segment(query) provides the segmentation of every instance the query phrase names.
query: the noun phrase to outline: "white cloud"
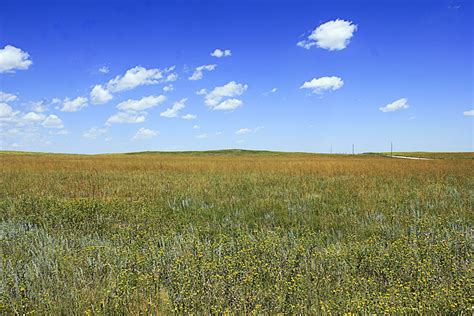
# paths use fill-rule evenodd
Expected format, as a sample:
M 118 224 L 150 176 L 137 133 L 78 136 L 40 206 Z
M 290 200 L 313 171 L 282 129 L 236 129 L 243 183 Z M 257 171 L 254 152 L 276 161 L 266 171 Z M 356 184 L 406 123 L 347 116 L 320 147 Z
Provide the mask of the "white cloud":
M 189 120 L 195 120 L 197 117 L 197 115 L 191 114 L 185 114 L 187 115 L 183 115 L 182 118 L 182 119 Z
M 134 112 L 126 111 L 128 112 L 119 112 L 115 114 L 108 118 L 107 122 L 106 120 L 106 125 L 116 124 L 127 123 L 141 123 L 145 121 L 145 115 Z
M 90 95 L 91 102 L 94 104 L 104 104 L 111 100 L 113 97 L 111 93 L 101 85 L 95 85 L 93 89 L 91 90 Z
M 61 111 L 66 112 L 75 112 L 88 105 L 88 99 L 85 97 L 78 97 L 75 99 L 71 100 L 68 98 L 65 99 L 63 103 L 63 108 L 62 106 Z
M 200 129 L 200 126 L 199 125 L 195 125 L 194 124 L 193 129 Z
M 40 114 L 33 112 L 29 112 L 23 116 L 22 121 L 26 123 L 36 123 L 45 120 L 46 116 L 42 114 Z
M 474 109 L 466 111 L 464 111 L 463 114 L 465 116 L 474 116 Z
M 242 105 L 242 101 L 238 99 L 229 99 L 222 101 L 224 98 L 231 97 L 239 96 L 243 94 L 247 90 L 248 86 L 241 84 L 237 84 L 234 80 L 225 85 L 216 87 L 209 93 L 202 89 L 200 94 L 205 94 L 205 101 L 206 105 L 216 110 L 232 110 Z
M 223 57 L 227 57 L 232 55 L 230 50 L 226 49 L 228 50 L 215 49 L 210 55 L 214 57 L 220 58 Z
M 392 112 L 400 109 L 404 109 L 409 108 L 408 100 L 406 98 L 402 98 L 400 99 L 395 101 L 383 107 L 380 107 L 379 110 L 383 112 Z
M 278 89 L 275 87 L 268 91 L 263 93 L 264 96 L 267 96 L 271 94 L 276 93 Z
M 16 95 L 7 93 L 0 91 L 0 102 L 11 102 L 16 100 L 17 98 L 17 96 Z
M 241 100 L 233 98 L 234 99 L 228 99 L 224 101 L 223 101 L 213 108 L 215 110 L 229 110 L 227 111 L 233 110 L 237 108 L 243 104 L 243 103 Z
M 337 50 L 341 50 L 347 47 L 354 33 L 357 29 L 357 25 L 353 24 L 351 21 L 347 21 L 338 19 L 337 20 L 333 20 L 320 25 L 308 36 L 307 40 L 304 40 L 297 43 L 298 46 L 308 49 L 316 45 L 321 48 L 331 50 L 329 51 Z
M 234 133 L 238 135 L 250 133 L 252 132 L 252 130 L 248 128 L 242 128 L 238 130 Z
M 165 117 L 171 118 L 172 117 L 177 117 L 178 115 L 179 110 L 183 109 L 186 105 L 185 104 L 187 100 L 187 98 L 184 98 L 174 103 L 172 107 L 167 109 L 161 113 L 160 112 L 160 116 Z
M 252 133 L 256 133 L 265 127 L 261 126 L 259 126 L 253 129 L 247 128 L 242 128 L 236 131 L 235 134 L 240 135 Z
M 87 131 L 83 133 L 83 137 L 91 139 L 95 139 L 100 136 L 106 133 L 107 131 L 107 129 L 106 128 L 102 128 L 92 127 Z
M 148 96 L 138 100 L 134 100 L 130 99 L 122 102 L 117 105 L 117 108 L 123 110 L 140 111 L 154 107 L 164 102 L 167 98 L 163 95 L 158 95 L 160 96 Z
M 28 69 L 32 62 L 29 58 L 29 53 L 25 52 L 20 49 L 10 45 L 6 45 L 3 49 L 0 49 L 0 73 L 10 72 L 14 72 L 16 70 L 23 70 Z
M 109 67 L 103 66 L 99 68 L 99 72 L 104 73 L 102 74 L 106 74 L 110 72 L 110 69 L 108 68 Z
M 48 106 L 46 105 L 44 101 L 34 101 L 30 102 L 31 109 L 35 112 L 39 112 L 39 113 L 47 111 Z M 60 100 L 59 101 L 60 103 Z
M 42 125 L 47 128 L 56 128 L 60 129 L 64 127 L 62 120 L 57 116 L 52 114 L 51 113 L 42 123 Z
M 173 67 L 163 71 L 159 69 L 147 69 L 141 66 L 137 66 L 130 69 L 122 76 L 118 76 L 111 80 L 107 84 L 107 89 L 111 92 L 118 92 L 132 89 L 142 85 L 150 85 L 157 84 L 164 81 L 173 81 L 177 78 L 176 74 L 170 74 L 164 79 L 164 75 L 168 72 L 173 70 Z
M 14 116 L 19 112 L 13 112 L 13 111 L 12 107 L 5 103 L 0 103 L 0 121 L 8 121 L 14 118 Z
M 163 91 L 165 92 L 169 92 L 174 90 L 174 88 L 172 84 L 170 84 L 168 85 L 163 87 Z
M 132 138 L 133 140 L 146 139 L 158 136 L 159 134 L 159 132 L 155 130 L 144 128 L 140 128 Z
M 212 71 L 218 66 L 215 64 L 210 64 L 208 65 L 204 65 L 197 67 L 192 75 L 187 79 L 192 80 L 198 80 L 202 79 L 204 70 L 208 71 Z
M 208 134 L 206 133 L 202 133 L 204 134 L 200 134 L 196 136 L 196 138 L 203 139 L 208 137 Z
M 344 84 L 343 80 L 341 78 L 334 76 L 329 77 L 325 76 L 327 77 L 314 78 L 310 81 L 304 83 L 300 88 L 301 89 L 308 89 L 312 90 L 313 93 L 322 93 L 328 90 L 336 90 L 341 88 Z
M 205 95 L 207 94 L 207 90 L 203 88 L 199 90 L 195 93 L 198 95 Z

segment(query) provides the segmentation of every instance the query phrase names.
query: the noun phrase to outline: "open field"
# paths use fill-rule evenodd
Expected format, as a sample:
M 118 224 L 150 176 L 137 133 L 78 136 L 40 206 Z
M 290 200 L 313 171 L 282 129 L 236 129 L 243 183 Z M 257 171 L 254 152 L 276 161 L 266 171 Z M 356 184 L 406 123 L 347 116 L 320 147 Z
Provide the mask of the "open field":
M 267 313 L 272 312 L 312 314 L 353 312 L 368 313 L 434 312 L 471 313 L 473 286 L 474 160 L 470 159 L 417 161 L 368 155 L 344 156 L 330 155 L 216 152 L 212 154 L 166 154 L 154 153 L 85 156 L 79 155 L 0 154 L 0 246 L 1 258 L 0 281 L 0 314 L 24 314 L 35 312 L 40 314 L 191 313 Z
M 393 152 L 394 157 L 395 156 L 416 157 L 420 158 L 437 159 L 469 159 L 473 160 L 474 158 L 474 152 Z M 383 155 L 385 155 L 389 156 L 392 154 L 389 152 L 387 153 L 383 153 Z

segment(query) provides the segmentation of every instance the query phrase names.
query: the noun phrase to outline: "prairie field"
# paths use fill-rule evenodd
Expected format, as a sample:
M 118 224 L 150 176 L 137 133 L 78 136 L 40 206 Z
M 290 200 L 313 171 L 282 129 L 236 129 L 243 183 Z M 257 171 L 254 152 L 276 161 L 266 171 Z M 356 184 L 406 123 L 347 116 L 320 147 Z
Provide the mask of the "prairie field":
M 166 314 L 279 313 L 292 314 L 359 313 L 470 313 L 473 305 L 474 161 L 469 154 L 457 155 L 455 159 L 437 159 L 426 161 L 395 159 L 373 155 L 328 155 L 230 151 L 205 153 L 148 153 L 105 155 L 80 155 L 0 153 L 1 174 L 0 179 L 0 314 Z

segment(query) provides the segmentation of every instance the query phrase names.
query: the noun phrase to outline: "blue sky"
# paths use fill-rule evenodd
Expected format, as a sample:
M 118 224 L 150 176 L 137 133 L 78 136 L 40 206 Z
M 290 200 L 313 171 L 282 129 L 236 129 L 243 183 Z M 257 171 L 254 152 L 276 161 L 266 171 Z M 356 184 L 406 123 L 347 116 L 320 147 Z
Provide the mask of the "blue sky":
M 473 151 L 473 1 L 210 1 L 40 1 L 2 0 L 0 13 L 0 149 L 82 153 L 123 152 L 147 150 L 194 150 L 236 148 L 319 152 L 350 152 L 353 143 L 357 152 L 389 151 L 391 140 L 398 151 Z

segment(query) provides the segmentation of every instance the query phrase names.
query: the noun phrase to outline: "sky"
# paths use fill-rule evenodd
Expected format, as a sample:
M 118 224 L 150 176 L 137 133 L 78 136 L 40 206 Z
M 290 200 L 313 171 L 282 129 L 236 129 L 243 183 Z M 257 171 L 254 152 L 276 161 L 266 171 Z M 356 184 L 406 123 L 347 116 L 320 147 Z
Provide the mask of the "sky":
M 460 0 L 340 1 L 111 1 L 46 1 L 0 0 L 0 150 L 78 153 L 96 153 L 222 149 L 231 148 L 316 152 L 351 153 L 353 143 L 356 152 L 389 151 L 391 142 L 395 151 L 472 151 L 474 114 L 473 2 Z

